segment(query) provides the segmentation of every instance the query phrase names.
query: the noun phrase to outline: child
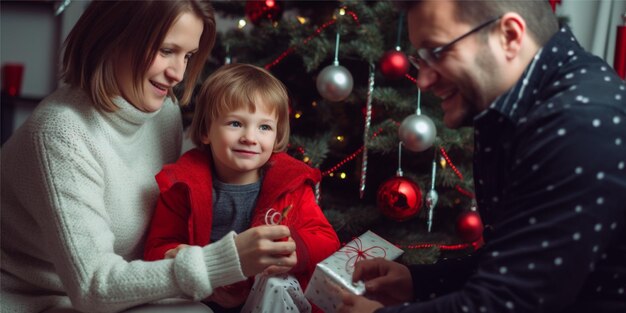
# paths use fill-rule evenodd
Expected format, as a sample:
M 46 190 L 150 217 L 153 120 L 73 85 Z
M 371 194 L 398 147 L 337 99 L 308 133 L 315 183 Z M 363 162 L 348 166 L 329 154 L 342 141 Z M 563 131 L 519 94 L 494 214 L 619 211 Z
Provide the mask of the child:
M 289 227 L 290 235 L 286 240 L 296 242 L 296 266 L 269 267 L 268 272 L 293 274 L 304 289 L 316 265 L 339 248 L 338 237 L 316 203 L 312 187 L 322 178 L 319 172 L 285 153 L 289 137 L 288 95 L 284 85 L 263 68 L 245 64 L 232 64 L 221 67 L 205 81 L 197 98 L 190 136 L 197 148 L 185 153 L 175 164 L 167 165 L 156 177 L 161 193 L 155 214 L 152 221 L 145 250 L 145 259 L 152 260 L 171 257 L 189 245 L 205 245 L 219 239 L 230 231 L 241 232 L 249 228 L 267 224 L 281 224 Z M 208 299 L 224 307 L 237 307 L 245 301 L 249 293 L 249 285 L 244 282 L 216 290 Z

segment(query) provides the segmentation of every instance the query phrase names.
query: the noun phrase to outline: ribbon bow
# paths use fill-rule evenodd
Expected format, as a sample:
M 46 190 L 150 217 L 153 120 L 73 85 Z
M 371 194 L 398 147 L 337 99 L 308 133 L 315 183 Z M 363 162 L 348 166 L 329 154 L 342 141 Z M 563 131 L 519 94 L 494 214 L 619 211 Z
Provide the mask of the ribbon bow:
M 376 257 L 376 254 L 373 254 L 374 251 L 382 251 L 382 257 L 386 257 L 386 250 L 379 246 L 373 246 L 367 249 L 363 249 L 363 245 L 361 239 L 357 237 L 353 241 L 349 243 L 342 249 L 348 258 L 346 265 L 346 272 L 351 273 L 354 271 L 355 264 L 360 261 L 363 260 Z
M 281 211 L 283 212 L 278 212 L 278 211 L 272 208 L 268 209 L 268 210 L 265 215 L 265 221 L 266 225 L 281 225 L 282 222 L 286 217 L 289 211 L 292 207 L 294 205 L 290 204 Z

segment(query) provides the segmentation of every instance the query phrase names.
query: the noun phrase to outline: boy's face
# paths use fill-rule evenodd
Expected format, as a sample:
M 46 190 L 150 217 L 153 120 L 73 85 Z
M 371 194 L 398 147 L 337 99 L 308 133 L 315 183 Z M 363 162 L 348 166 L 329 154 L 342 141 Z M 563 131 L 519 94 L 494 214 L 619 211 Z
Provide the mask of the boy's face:
M 212 121 L 208 135 L 203 138 L 203 144 L 210 144 L 211 151 L 217 176 L 220 181 L 231 184 L 248 184 L 260 180 L 260 169 L 266 164 L 273 152 L 277 135 L 277 116 L 275 111 L 271 111 L 261 100 L 257 99 L 255 112 L 251 112 L 245 107 L 230 112 Z

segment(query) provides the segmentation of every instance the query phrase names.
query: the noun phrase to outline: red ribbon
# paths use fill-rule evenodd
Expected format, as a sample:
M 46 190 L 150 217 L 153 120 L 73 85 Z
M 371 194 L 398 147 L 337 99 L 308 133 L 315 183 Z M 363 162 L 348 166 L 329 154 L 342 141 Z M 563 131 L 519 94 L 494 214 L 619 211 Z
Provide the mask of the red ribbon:
M 363 260 L 376 257 L 376 255 L 369 252 L 375 249 L 378 249 L 383 252 L 381 257 L 386 257 L 386 250 L 379 246 L 373 246 L 364 250 L 363 245 L 361 239 L 357 237 L 351 242 L 346 245 L 343 250 L 346 255 L 348 259 L 346 263 L 346 272 L 351 273 L 356 263 Z M 352 247 L 351 243 L 356 244 Z

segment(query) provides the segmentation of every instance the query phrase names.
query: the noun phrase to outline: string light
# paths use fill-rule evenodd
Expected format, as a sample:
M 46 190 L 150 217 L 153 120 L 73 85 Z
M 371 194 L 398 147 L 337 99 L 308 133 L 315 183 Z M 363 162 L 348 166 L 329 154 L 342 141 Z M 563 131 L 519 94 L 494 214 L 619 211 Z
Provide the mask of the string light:
M 302 117 L 302 113 L 303 112 L 299 111 L 295 113 L 294 116 L 297 120 L 298 119 Z
M 336 140 L 340 142 L 343 142 L 344 140 L 344 136 L 338 135 L 337 137 L 336 135 Z
M 245 20 L 244 19 L 240 19 L 238 23 L 238 28 L 240 29 L 244 28 L 247 24 Z
M 345 179 L 347 175 L 346 174 L 345 172 L 341 172 L 339 176 L 340 176 L 341 179 Z

